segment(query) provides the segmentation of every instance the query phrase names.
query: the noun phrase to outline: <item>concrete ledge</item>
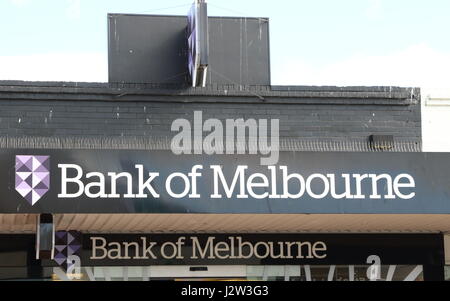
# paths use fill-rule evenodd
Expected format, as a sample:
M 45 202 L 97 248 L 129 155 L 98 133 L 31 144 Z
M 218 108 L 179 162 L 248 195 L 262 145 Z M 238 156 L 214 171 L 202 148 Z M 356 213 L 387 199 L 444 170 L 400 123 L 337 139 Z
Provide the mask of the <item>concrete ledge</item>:
M 245 103 L 310 104 L 381 105 L 401 105 L 406 106 L 420 103 L 420 88 L 382 87 L 327 87 L 305 86 L 251 86 L 229 85 L 214 85 L 204 88 L 183 87 L 178 85 L 144 84 L 90 83 L 48 82 L 0 81 L 0 99 L 43 100 L 68 100 L 73 101 L 80 100 L 152 102 L 199 103 Z
M 95 138 L 73 137 L 0 137 L 0 149 L 112 149 L 135 150 L 170 150 L 171 141 L 171 137 L 148 137 L 142 138 L 134 137 L 102 137 Z M 332 152 L 422 152 L 422 144 L 418 141 L 406 140 L 400 141 L 396 140 L 392 149 L 386 149 L 386 150 L 374 148 L 368 140 L 358 139 L 347 139 L 343 141 L 337 141 L 322 139 L 293 139 L 280 138 L 280 151 L 303 151 Z M 248 144 L 245 148 L 248 149 Z

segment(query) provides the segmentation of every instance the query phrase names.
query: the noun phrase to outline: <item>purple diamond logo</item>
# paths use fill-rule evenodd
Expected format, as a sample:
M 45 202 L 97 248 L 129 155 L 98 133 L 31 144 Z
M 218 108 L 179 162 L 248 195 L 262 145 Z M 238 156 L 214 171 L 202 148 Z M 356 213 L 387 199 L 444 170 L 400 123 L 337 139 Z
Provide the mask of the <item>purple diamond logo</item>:
M 16 156 L 15 171 L 15 188 L 17 192 L 29 202 L 32 206 L 42 198 L 48 191 L 50 187 L 50 156 L 41 156 L 19 155 Z
M 56 231 L 55 236 L 54 259 L 58 265 L 62 267 L 66 272 L 74 263 L 70 261 L 69 256 L 75 255 L 79 257 L 81 256 L 82 242 L 82 236 L 81 232 L 75 231 Z

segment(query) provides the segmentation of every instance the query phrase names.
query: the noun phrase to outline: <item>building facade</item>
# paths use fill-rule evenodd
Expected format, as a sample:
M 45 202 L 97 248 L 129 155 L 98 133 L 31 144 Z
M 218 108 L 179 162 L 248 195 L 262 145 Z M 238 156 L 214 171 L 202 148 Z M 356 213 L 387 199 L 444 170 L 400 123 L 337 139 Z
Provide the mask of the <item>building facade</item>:
M 142 36 L 123 42 L 129 19 L 152 23 L 156 17 L 110 15 L 110 79 L 110 83 L 72 83 L 0 81 L 0 153 L 3 166 L 0 208 L 0 278 L 5 279 L 159 280 L 192 279 L 300 280 L 444 280 L 450 208 L 447 172 L 450 158 L 445 154 L 422 153 L 421 93 L 419 88 L 270 86 L 268 74 L 255 76 L 269 65 L 263 50 L 254 62 L 246 56 L 268 45 L 268 36 L 254 49 L 229 47 L 225 54 L 212 51 L 205 87 L 190 87 L 184 73 L 163 83 L 161 70 L 172 69 L 170 56 L 187 55 L 184 51 L 162 53 L 151 47 L 167 68 L 133 68 L 148 52 L 142 49 Z M 210 35 L 224 26 L 245 33 L 248 42 L 269 24 L 260 20 L 226 19 L 216 18 L 211 23 Z M 172 24 L 156 29 L 167 34 L 185 27 L 187 20 L 179 17 L 157 17 L 156 22 Z M 238 54 L 236 67 L 223 67 L 220 62 L 230 54 Z M 211 45 L 235 40 L 225 34 L 221 39 L 209 41 Z M 181 42 L 172 39 L 170 49 Z

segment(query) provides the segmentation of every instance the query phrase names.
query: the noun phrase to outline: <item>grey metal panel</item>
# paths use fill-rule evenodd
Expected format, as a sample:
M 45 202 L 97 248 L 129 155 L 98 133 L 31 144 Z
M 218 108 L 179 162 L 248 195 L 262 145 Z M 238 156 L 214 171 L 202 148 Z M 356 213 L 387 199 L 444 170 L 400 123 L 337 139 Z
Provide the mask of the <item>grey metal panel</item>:
M 109 33 L 108 49 L 109 57 L 109 82 L 150 83 L 172 83 L 189 85 L 187 61 L 187 40 L 186 35 L 187 17 L 180 16 L 135 15 L 111 14 L 108 17 Z M 209 17 L 209 74 L 207 84 L 270 85 L 269 29 L 267 19 L 255 18 L 241 18 Z
M 269 24 L 267 19 L 243 18 L 209 18 L 210 60 L 208 83 L 254 85 L 270 85 L 270 66 L 269 43 Z
M 53 94 L 59 100 L 0 100 L 0 148 L 103 148 L 152 149 L 156 147 L 167 149 L 174 134 L 171 130 L 171 123 L 178 118 L 193 119 L 194 111 L 203 110 L 203 120 L 214 118 L 221 120 L 242 118 L 267 119 L 277 118 L 280 122 L 280 147 L 284 150 L 337 151 L 368 151 L 368 136 L 375 134 L 394 135 L 396 151 L 420 151 L 421 135 L 420 106 L 344 105 L 280 104 L 198 103 L 174 103 L 170 101 L 164 103 L 152 102 L 114 101 L 102 102 L 100 96 L 93 95 L 83 101 L 60 101 L 68 95 Z M 81 98 L 80 93 L 72 96 Z
M 158 83 L 183 83 L 187 81 L 187 52 L 186 29 L 187 21 L 186 17 L 176 17 L 154 16 L 136 15 L 132 16 L 126 15 L 108 15 L 109 35 L 109 46 L 108 50 L 109 60 L 109 82 Z
M 201 49 L 200 58 L 200 64 L 203 65 L 208 65 L 209 47 L 209 41 L 208 18 L 207 7 L 206 3 L 199 3 L 199 33 L 200 51 Z

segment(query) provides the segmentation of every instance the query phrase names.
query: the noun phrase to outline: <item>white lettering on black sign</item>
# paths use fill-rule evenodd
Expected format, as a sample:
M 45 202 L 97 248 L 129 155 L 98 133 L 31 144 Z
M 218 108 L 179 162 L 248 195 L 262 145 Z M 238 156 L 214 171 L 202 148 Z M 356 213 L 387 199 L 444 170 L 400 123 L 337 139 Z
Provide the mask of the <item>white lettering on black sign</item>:
M 231 236 L 225 241 L 218 241 L 215 236 L 210 236 L 205 242 L 201 242 L 199 238 L 195 236 L 188 237 L 180 236 L 176 242 L 166 242 L 159 244 L 151 241 L 145 237 L 140 237 L 139 241 L 127 242 L 108 241 L 102 237 L 92 236 L 90 239 L 92 250 L 90 256 L 90 260 L 101 260 L 105 259 L 118 260 L 129 260 L 158 259 L 157 253 L 164 259 L 185 259 L 185 254 L 191 254 L 189 259 L 248 259 L 252 258 L 265 259 L 325 259 L 327 256 L 327 246 L 325 242 L 319 241 L 279 241 L 275 242 L 271 241 L 263 241 L 251 242 L 243 240 L 240 236 L 235 237 Z M 190 252 L 186 253 L 186 247 L 191 248 Z M 191 244 L 185 244 L 189 238 Z
M 268 173 L 250 173 L 246 165 L 238 165 L 232 176 L 228 178 L 224 175 L 223 167 L 218 165 L 210 165 L 209 169 L 208 178 L 212 176 L 213 181 L 212 194 L 208 196 L 212 199 L 236 198 L 241 199 L 299 199 L 305 196 L 315 199 L 370 199 L 374 200 L 389 199 L 402 199 L 407 200 L 415 197 L 415 180 L 411 175 L 404 173 L 392 176 L 386 173 L 377 174 L 367 173 L 345 173 L 341 174 L 327 173 L 314 173 L 307 176 L 297 173 L 290 173 L 287 166 L 267 166 Z M 82 196 L 93 199 L 98 198 L 108 198 L 112 199 L 125 198 L 159 198 L 160 196 L 154 185 L 155 180 L 160 178 L 160 172 L 144 172 L 144 166 L 139 164 L 135 165 L 136 172 L 134 174 L 126 172 L 108 172 L 107 175 L 99 172 L 91 172 L 84 174 L 82 167 L 75 164 L 57 164 L 61 171 L 61 191 L 58 195 L 59 198 L 76 198 Z M 204 170 L 203 165 L 194 165 L 189 173 L 173 172 L 166 178 L 164 187 L 168 195 L 175 199 L 187 198 L 198 199 L 202 197 L 198 192 L 198 187 L 203 175 L 200 171 Z M 117 193 L 118 182 L 126 184 L 126 192 L 122 194 Z M 137 186 L 133 184 L 137 175 Z M 174 182 L 178 183 L 177 189 L 174 188 Z M 68 176 L 70 169 L 72 176 Z M 69 184 L 72 188 L 69 193 Z M 106 182 L 110 183 L 108 188 Z

